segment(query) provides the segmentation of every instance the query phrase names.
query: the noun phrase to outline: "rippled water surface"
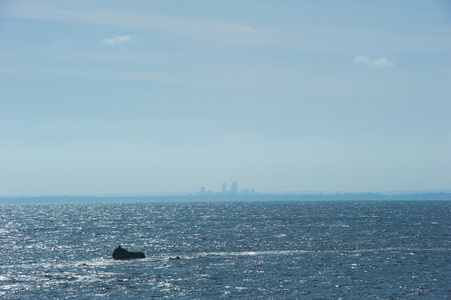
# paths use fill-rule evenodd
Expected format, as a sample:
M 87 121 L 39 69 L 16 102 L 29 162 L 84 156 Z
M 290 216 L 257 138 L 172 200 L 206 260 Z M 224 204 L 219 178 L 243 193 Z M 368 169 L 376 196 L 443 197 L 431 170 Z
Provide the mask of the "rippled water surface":
M 451 297 L 451 201 L 371 202 L 358 201 L 304 202 L 244 202 L 166 202 L 110 204 L 72 204 L 0 205 L 0 298 L 11 299 L 74 298 L 133 298 L 214 299 L 218 298 L 275 299 L 317 298 L 372 299 L 447 299 Z M 129 250 L 145 252 L 147 258 L 138 260 L 116 261 L 110 256 L 118 244 Z

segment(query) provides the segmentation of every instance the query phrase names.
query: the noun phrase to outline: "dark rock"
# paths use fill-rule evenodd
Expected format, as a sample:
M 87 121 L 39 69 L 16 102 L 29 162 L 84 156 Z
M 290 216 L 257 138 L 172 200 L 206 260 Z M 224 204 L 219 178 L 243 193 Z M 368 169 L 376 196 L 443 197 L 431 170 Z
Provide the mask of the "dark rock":
M 114 251 L 112 255 L 115 260 L 129 259 L 144 258 L 145 258 L 145 256 L 143 252 L 131 252 L 120 246 L 118 246 Z

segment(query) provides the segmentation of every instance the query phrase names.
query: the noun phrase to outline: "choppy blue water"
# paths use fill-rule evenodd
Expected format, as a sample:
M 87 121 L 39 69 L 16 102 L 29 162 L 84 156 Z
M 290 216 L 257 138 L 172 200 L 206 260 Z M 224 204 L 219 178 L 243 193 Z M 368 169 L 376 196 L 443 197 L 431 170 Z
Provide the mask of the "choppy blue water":
M 300 202 L 191 202 L 153 203 L 0 205 L 0 299 L 95 298 L 121 299 L 125 298 L 214 299 L 220 298 L 269 299 L 337 298 L 352 299 L 368 298 L 373 299 L 445 299 L 451 297 L 451 201 L 370 202 L 360 201 Z M 119 244 L 131 251 L 143 251 L 147 257 L 141 260 L 115 261 L 111 256 L 113 250 Z M 178 255 L 181 260 L 171 260 Z

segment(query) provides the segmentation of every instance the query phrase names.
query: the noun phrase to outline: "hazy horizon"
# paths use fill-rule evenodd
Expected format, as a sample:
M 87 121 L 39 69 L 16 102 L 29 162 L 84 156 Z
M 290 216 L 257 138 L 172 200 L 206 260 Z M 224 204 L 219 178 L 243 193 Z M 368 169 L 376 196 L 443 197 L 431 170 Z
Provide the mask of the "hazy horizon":
M 337 191 L 321 191 L 317 190 L 293 191 L 255 191 L 255 193 L 248 193 L 244 194 L 240 190 L 236 195 L 240 196 L 269 195 L 321 195 L 341 195 L 352 194 L 356 195 L 369 193 L 370 194 L 391 195 L 436 194 L 451 194 L 451 189 L 438 189 L 436 190 L 408 190 L 386 191 L 363 191 L 359 192 Z M 51 198 L 70 197 L 91 197 L 95 198 L 110 197 L 126 197 L 124 198 L 145 197 L 176 196 L 192 196 L 201 195 L 199 191 L 187 191 L 183 192 L 165 192 L 143 193 L 106 194 L 51 194 L 45 195 L 41 194 L 37 195 L 1 195 L 0 198 L 34 198 L 47 197 Z M 219 196 L 223 195 L 228 196 L 232 196 L 235 194 L 228 193 L 224 194 L 220 191 L 209 190 L 205 196 Z
M 451 190 L 451 3 L 444 0 L 422 1 L 285 1 L 281 3 L 267 0 L 223 1 L 204 0 L 186 1 L 101 0 L 97 1 L 7 0 L 0 3 L 0 196 L 23 195 L 98 195 L 197 192 L 202 185 L 213 192 L 220 191 L 222 183 L 239 182 L 239 189 L 248 188 L 260 193 L 271 191 L 341 191 L 353 193 L 386 191 Z

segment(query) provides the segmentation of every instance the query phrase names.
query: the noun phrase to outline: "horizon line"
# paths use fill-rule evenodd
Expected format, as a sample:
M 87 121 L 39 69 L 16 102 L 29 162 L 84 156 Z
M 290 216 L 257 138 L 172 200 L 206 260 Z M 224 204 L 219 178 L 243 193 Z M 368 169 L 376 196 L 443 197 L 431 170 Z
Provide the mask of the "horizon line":
M 304 191 L 267 191 L 244 194 L 239 192 L 235 194 L 231 193 L 216 192 L 212 192 L 204 194 L 200 194 L 199 192 L 164 192 L 142 193 L 125 193 L 103 194 L 57 194 L 51 195 L 47 194 L 35 195 L 0 195 L 0 199 L 3 198 L 36 198 L 49 197 L 53 198 L 60 197 L 90 197 L 94 198 L 113 197 L 151 197 L 174 196 L 245 196 L 268 195 L 330 195 L 363 194 L 399 195 L 406 194 L 428 194 L 451 193 L 451 189 L 423 189 L 419 190 L 402 190 L 380 191 L 362 191 L 358 192 L 340 191 L 320 191 L 316 190 Z

